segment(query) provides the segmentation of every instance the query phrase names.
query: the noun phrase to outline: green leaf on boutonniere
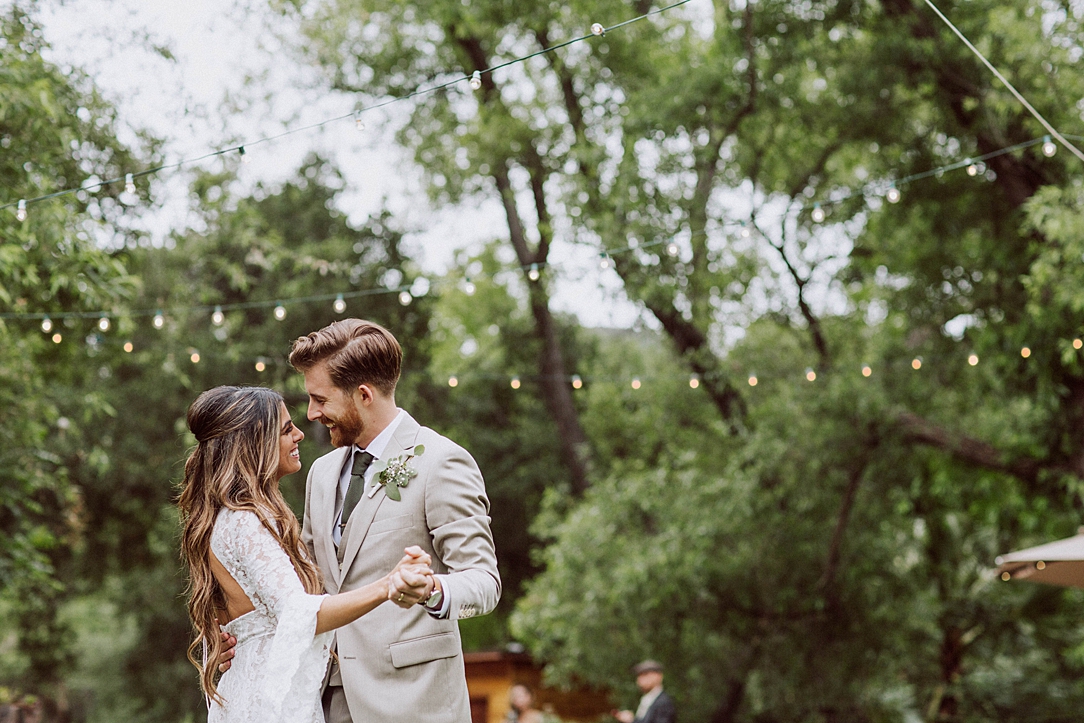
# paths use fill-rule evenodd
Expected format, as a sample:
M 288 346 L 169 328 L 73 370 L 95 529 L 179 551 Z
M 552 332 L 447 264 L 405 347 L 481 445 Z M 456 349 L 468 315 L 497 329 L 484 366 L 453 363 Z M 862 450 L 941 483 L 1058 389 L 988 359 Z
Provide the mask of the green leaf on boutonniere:
M 395 501 L 401 501 L 401 495 L 398 486 L 394 484 L 385 484 L 384 486 L 387 497 Z
M 425 449 L 424 445 L 418 445 L 414 447 L 413 456 L 420 456 L 424 453 Z

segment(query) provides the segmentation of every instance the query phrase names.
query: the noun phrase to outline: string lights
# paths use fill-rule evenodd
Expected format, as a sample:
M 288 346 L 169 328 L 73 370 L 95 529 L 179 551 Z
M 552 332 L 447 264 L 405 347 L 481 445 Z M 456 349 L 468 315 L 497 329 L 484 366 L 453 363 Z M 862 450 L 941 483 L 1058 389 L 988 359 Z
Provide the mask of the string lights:
M 607 31 L 677 7 L 692 0 L 682 0 L 607 28 L 598 22 L 591 25 L 589 34 L 539 51 L 429 88 L 420 88 L 409 94 L 384 101 L 348 114 L 248 142 L 249 147 L 347 118 L 352 119 L 358 130 L 363 130 L 362 113 L 442 89 L 466 80 L 474 91 L 482 88 L 482 75 L 587 39 L 604 36 Z M 1050 134 L 1041 138 L 1023 142 L 979 156 L 894 180 L 888 187 L 868 185 L 847 195 L 823 201 L 827 205 L 840 202 L 858 193 L 867 196 L 880 196 L 890 203 L 900 203 L 902 196 L 899 186 L 962 168 L 973 178 L 986 174 L 986 161 L 997 156 L 1041 144 L 1040 151 L 1047 159 L 1056 155 L 1057 147 Z M 217 150 L 202 156 L 136 172 L 125 173 L 121 178 L 112 179 L 1 205 L 0 210 L 15 206 L 15 218 L 22 223 L 28 219 L 28 205 L 89 188 L 99 188 L 123 181 L 125 193 L 136 193 L 135 178 L 179 167 L 236 150 L 242 162 L 250 161 L 245 144 Z M 274 305 L 273 316 L 281 322 L 287 315 L 286 304 L 333 299 L 332 308 L 339 315 L 347 310 L 346 298 L 378 293 L 398 293 L 398 301 L 406 307 L 415 297 L 408 288 L 365 290 L 339 294 L 266 302 L 214 306 L 210 321 L 217 327 L 224 323 L 226 310 Z M 599 253 L 599 267 L 605 271 L 613 266 L 612 254 L 664 244 L 666 256 L 678 257 L 680 249 L 674 240 L 660 240 L 623 249 L 608 249 Z M 71 312 L 55 314 L 56 319 L 97 317 L 97 327 L 102 332 L 110 331 L 112 314 L 102 312 Z M 2 313 L 0 318 L 19 318 L 40 319 L 41 331 L 47 335 L 54 331 L 54 320 L 47 314 L 21 313 Z M 814 223 L 822 223 L 828 217 L 825 208 L 820 201 L 813 203 L 810 217 Z M 155 329 L 163 329 L 166 316 L 160 308 L 153 312 L 152 324 Z M 478 288 L 469 276 L 462 283 L 462 291 L 470 297 Z M 541 271 L 536 262 L 527 268 L 527 277 L 532 281 L 539 281 Z M 752 232 L 746 221 L 740 221 L 738 233 L 743 238 L 749 238 Z M 579 374 L 569 377 L 573 389 L 582 389 L 585 380 Z M 201 357 L 197 350 L 191 348 L 188 359 L 194 364 L 200 363 Z M 700 378 L 694 375 L 687 378 L 689 387 L 696 390 L 700 385 Z M 255 362 L 255 371 L 264 372 L 269 362 L 262 358 Z M 816 382 L 817 373 L 811 367 L 804 373 L 807 381 Z M 630 381 L 631 389 L 640 389 L 644 380 L 638 376 Z M 512 376 L 509 383 L 513 390 L 521 387 L 520 376 Z M 862 365 L 860 374 L 870 378 L 873 369 L 868 365 Z M 749 374 L 748 385 L 754 388 L 759 382 L 757 374 Z M 453 389 L 459 385 L 459 377 L 452 374 L 447 381 Z M 977 366 L 979 359 L 973 352 L 967 358 L 969 366 Z M 921 356 L 911 360 L 912 369 L 919 370 L 922 366 Z M 50 338 L 56 344 L 61 344 L 63 337 L 58 330 Z M 1080 350 L 1084 345 L 1084 340 L 1072 339 L 1073 349 Z M 134 347 L 130 341 L 123 344 L 125 353 L 133 353 Z M 1026 345 L 1019 352 L 1027 360 L 1032 352 Z M 147 316 L 150 312 L 126 312 L 124 316 Z M 186 311 L 203 311 L 211 308 L 195 306 Z
M 380 109 L 393 104 L 440 91 L 466 81 L 473 90 L 479 90 L 482 85 L 481 74 L 497 71 L 574 44 L 602 36 L 609 30 L 615 30 L 686 4 L 693 0 L 678 0 L 669 5 L 654 9 L 607 27 L 597 22 L 592 24 L 589 33 L 495 65 L 485 69 L 476 69 L 468 76 L 459 76 L 448 81 L 431 86 L 418 88 L 409 93 L 381 101 L 345 114 L 302 126 L 287 129 L 277 134 L 263 137 L 234 146 L 217 149 L 199 156 L 161 165 L 138 172 L 127 173 L 118 178 L 99 180 L 89 186 L 82 185 L 28 199 L 0 205 L 1 210 L 17 205 L 16 216 L 21 222 L 27 219 L 27 205 L 76 193 L 91 188 L 100 188 L 123 181 L 128 191 L 129 179 L 176 169 L 210 158 L 227 154 L 236 151 L 243 163 L 248 163 L 251 155 L 246 152 L 246 146 L 251 147 L 348 119 L 353 120 L 360 131 L 365 127 L 361 119 L 363 113 Z

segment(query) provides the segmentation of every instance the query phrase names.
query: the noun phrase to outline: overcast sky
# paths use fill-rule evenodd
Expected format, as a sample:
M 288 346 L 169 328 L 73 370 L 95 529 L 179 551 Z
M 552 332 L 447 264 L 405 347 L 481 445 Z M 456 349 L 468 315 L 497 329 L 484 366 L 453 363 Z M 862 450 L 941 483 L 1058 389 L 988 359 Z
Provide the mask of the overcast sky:
M 277 21 L 261 2 L 252 0 L 248 9 L 221 1 L 110 0 L 68 0 L 42 3 L 40 15 L 54 62 L 83 68 L 119 110 L 123 134 L 143 127 L 165 141 L 166 162 L 197 156 L 220 147 L 278 134 L 283 131 L 352 112 L 354 99 L 324 91 L 312 70 L 293 61 L 267 27 Z M 436 210 L 426 199 L 419 175 L 404 152 L 393 145 L 394 128 L 405 116 L 404 103 L 367 115 L 363 132 L 347 119 L 272 142 L 248 147 L 241 177 L 244 184 L 271 183 L 292 177 L 306 154 L 316 151 L 332 159 L 344 173 L 349 184 L 339 203 L 356 223 L 386 204 L 410 233 L 407 247 L 429 273 L 437 276 L 449 267 L 456 249 L 472 247 L 507 234 L 502 213 L 493 201 L 469 208 Z M 597 268 L 597 251 L 557 242 L 550 257 L 563 270 L 555 290 L 554 309 L 575 313 L 586 326 L 630 327 L 640 316 L 635 307 L 623 299 L 616 277 Z M 150 235 L 159 239 L 190 221 L 185 172 L 163 173 L 153 189 L 158 206 L 142 219 Z

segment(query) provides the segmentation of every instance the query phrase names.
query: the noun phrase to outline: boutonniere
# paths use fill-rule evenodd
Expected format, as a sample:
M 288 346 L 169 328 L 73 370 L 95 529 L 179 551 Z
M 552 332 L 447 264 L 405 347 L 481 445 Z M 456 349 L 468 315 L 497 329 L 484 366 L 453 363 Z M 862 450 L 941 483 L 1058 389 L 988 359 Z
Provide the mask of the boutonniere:
M 411 460 L 423 454 L 425 449 L 423 445 L 416 445 L 410 452 L 380 463 L 384 467 L 378 467 L 376 482 L 378 486 L 383 486 L 387 497 L 395 501 L 401 501 L 399 488 L 407 486 L 410 480 L 419 474 L 410 465 Z M 375 494 L 378 487 L 374 486 L 370 495 Z

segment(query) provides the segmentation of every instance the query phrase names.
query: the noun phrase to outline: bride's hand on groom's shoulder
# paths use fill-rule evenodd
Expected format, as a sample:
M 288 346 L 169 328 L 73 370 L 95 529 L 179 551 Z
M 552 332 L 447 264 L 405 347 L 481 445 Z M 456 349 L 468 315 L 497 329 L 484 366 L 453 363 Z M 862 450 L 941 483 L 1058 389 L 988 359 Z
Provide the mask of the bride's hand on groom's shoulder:
M 404 556 L 389 576 L 388 599 L 403 608 L 409 608 L 428 598 L 435 584 L 431 567 L 431 557 L 418 546 L 407 547 Z

